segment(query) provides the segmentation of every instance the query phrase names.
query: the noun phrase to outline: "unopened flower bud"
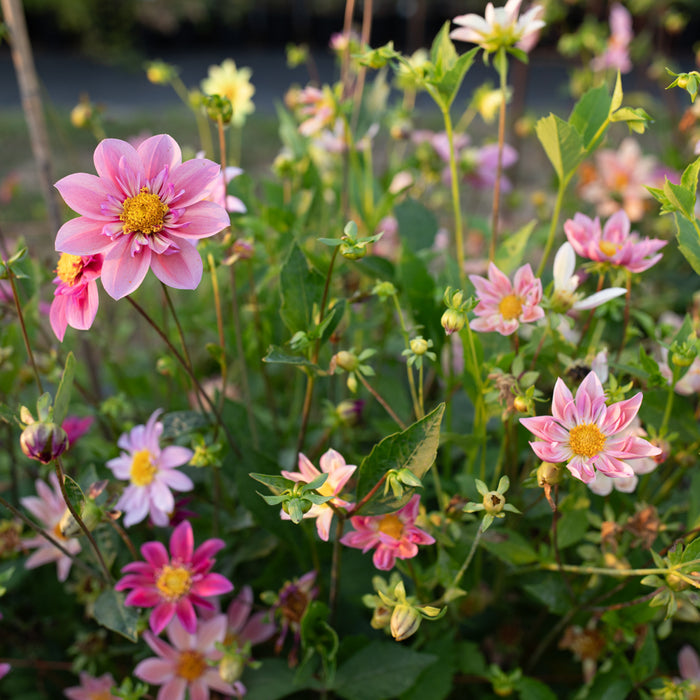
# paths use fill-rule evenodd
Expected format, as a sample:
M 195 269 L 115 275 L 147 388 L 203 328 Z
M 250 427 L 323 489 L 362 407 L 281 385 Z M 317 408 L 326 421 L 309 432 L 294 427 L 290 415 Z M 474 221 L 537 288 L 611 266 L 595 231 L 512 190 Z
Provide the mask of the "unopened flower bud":
M 487 514 L 495 516 L 501 513 L 506 503 L 506 500 L 504 496 L 496 491 L 489 491 L 483 498 L 482 503 L 484 507 L 484 510 Z
M 365 256 L 367 251 L 366 243 L 342 243 L 340 246 L 340 254 L 347 259 L 356 260 Z
M 410 348 L 412 352 L 416 355 L 422 355 L 426 353 L 430 346 L 430 342 L 421 337 L 417 337 L 410 341 Z
M 378 630 L 386 628 L 390 624 L 392 617 L 392 608 L 383 605 L 379 605 L 374 608 L 372 618 L 370 624 L 372 628 Z
M 146 69 L 146 76 L 149 81 L 154 84 L 167 84 L 171 82 L 177 73 L 174 68 L 168 64 L 162 61 L 154 61 L 147 64 Z
M 515 410 L 522 413 L 528 411 L 528 402 L 524 397 L 520 396 L 515 396 L 513 400 L 513 406 Z
M 243 239 L 236 239 L 232 246 L 232 251 L 233 255 L 237 256 L 237 259 L 248 260 L 252 258 L 254 253 L 254 248 L 251 241 Z
M 355 374 L 349 374 L 346 383 L 348 390 L 353 394 L 357 392 L 358 386 L 358 382 Z
M 539 486 L 543 487 L 546 485 L 553 486 L 559 484 L 563 477 L 563 470 L 561 466 L 557 464 L 543 461 L 537 470 L 537 481 Z
M 357 356 L 352 351 L 340 351 L 334 355 L 335 364 L 336 366 L 346 371 L 351 372 L 355 371 L 359 366 L 359 361 Z
M 204 104 L 207 115 L 212 121 L 217 122 L 220 120 L 224 124 L 230 123 L 233 117 L 233 109 L 231 101 L 226 97 L 219 95 L 209 95 L 204 99 Z
M 349 426 L 355 425 L 359 420 L 361 416 L 364 403 L 362 400 L 345 400 L 338 404 L 336 408 L 336 414 L 342 424 Z
M 393 296 L 396 294 L 396 287 L 390 282 L 385 281 L 379 283 L 373 288 L 372 292 L 377 295 L 380 299 L 384 300 Z
M 93 108 L 89 103 L 81 102 L 71 110 L 70 117 L 70 121 L 73 126 L 77 128 L 84 128 L 88 126 L 93 114 Z
M 441 318 L 441 324 L 448 336 L 455 332 L 459 332 L 465 325 L 465 319 L 464 314 L 454 309 L 449 308 L 444 312 Z
M 244 659 L 238 654 L 234 654 L 226 653 L 219 663 L 218 669 L 220 678 L 226 683 L 232 685 L 241 678 L 245 665 Z
M 422 619 L 421 615 L 413 606 L 406 604 L 400 604 L 395 606 L 391 616 L 390 625 L 390 630 L 394 640 L 401 641 L 408 638 L 414 634 L 420 626 Z
M 20 444 L 23 454 L 46 465 L 62 454 L 68 447 L 69 443 L 67 434 L 62 427 L 54 423 L 46 422 L 35 422 L 25 427 L 20 437 Z

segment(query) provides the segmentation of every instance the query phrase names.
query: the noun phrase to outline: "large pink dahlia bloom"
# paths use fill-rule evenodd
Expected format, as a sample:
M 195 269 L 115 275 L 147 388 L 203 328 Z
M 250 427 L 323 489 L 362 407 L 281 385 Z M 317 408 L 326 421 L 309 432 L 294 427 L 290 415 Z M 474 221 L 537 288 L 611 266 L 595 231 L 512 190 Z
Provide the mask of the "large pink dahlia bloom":
M 233 591 L 233 584 L 221 574 L 210 572 L 215 562 L 214 554 L 226 545 L 221 539 L 208 539 L 195 549 L 192 527 L 188 521 L 184 521 L 174 529 L 170 541 L 170 555 L 162 543 L 154 541 L 143 544 L 141 550 L 145 562 L 130 562 L 122 570 L 128 573 L 114 586 L 117 591 L 131 589 L 125 600 L 125 605 L 154 609 L 150 615 L 149 624 L 154 634 L 159 634 L 176 614 L 186 632 L 195 633 L 198 624 L 193 605 L 206 609 L 213 609 L 213 603 L 205 599 Z
M 181 289 L 193 289 L 198 286 L 202 273 L 202 260 L 196 249 L 196 240 L 214 235 L 230 224 L 229 216 L 223 206 L 208 200 L 219 183 L 220 167 L 212 161 L 196 158 L 183 163 L 180 147 L 171 136 L 162 134 L 148 138 L 137 147 L 117 139 L 106 139 L 99 143 L 93 156 L 97 175 L 78 173 L 64 177 L 55 184 L 67 204 L 81 216 L 68 221 L 59 229 L 56 239 L 56 250 L 81 256 L 103 254 L 102 284 L 109 295 L 118 300 L 132 292 L 141 284 L 150 266 L 158 279 L 169 286 Z
M 566 462 L 566 466 L 575 477 L 588 484 L 595 478 L 596 470 L 610 477 L 634 477 L 635 471 L 627 461 L 660 455 L 661 450 L 642 438 L 632 433 L 628 429 L 636 416 L 642 401 L 641 391 L 631 398 L 608 406 L 602 385 L 595 372 L 591 371 L 578 388 L 575 398 L 561 379 L 557 379 L 553 394 L 552 416 L 522 417 L 519 421 L 540 440 L 529 443 L 536 455 L 544 461 L 556 463 Z

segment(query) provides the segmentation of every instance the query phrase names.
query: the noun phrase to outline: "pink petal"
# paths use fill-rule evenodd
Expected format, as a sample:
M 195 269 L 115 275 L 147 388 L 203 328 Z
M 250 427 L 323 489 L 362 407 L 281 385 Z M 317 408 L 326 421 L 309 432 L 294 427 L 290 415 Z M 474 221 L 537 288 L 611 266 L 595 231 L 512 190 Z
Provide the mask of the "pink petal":
M 162 600 L 160 595 L 156 590 L 139 588 L 132 591 L 128 594 L 125 600 L 125 605 L 143 608 L 153 607 L 159 604 Z
M 140 286 L 148 271 L 151 260 L 151 249 L 145 245 L 138 253 L 132 255 L 130 250 L 131 246 L 130 236 L 124 235 L 105 254 L 102 271 L 102 283 L 106 292 L 114 299 L 120 299 L 134 291 Z
M 154 541 L 143 544 L 141 548 L 142 557 L 155 569 L 161 568 L 170 562 L 170 558 L 164 544 Z
M 175 604 L 171 602 L 164 602 L 152 610 L 149 620 L 149 624 L 152 631 L 157 635 L 163 631 L 175 614 Z
M 175 668 L 172 661 L 159 658 L 148 658 L 138 664 L 134 670 L 134 675 L 138 678 L 148 683 L 155 685 L 161 685 L 175 677 Z
M 191 525 L 188 521 L 184 521 L 176 527 L 171 536 L 170 543 L 170 551 L 173 558 L 176 558 L 184 562 L 190 562 L 192 558 L 194 546 L 194 539 Z
M 117 139 L 109 138 L 101 141 L 95 149 L 93 160 L 98 175 L 102 178 L 102 182 L 110 181 L 114 183 L 119 183 L 123 176 L 124 171 L 138 172 L 142 169 L 135 148 L 127 142 Z M 122 194 L 135 194 L 132 192 L 126 192 L 120 187 Z
M 177 169 L 182 160 L 182 156 L 180 148 L 176 141 L 170 136 L 166 134 L 161 134 L 149 138 L 142 142 L 137 149 L 139 158 L 143 168 L 147 180 L 151 180 L 157 176 L 165 166 L 171 172 Z M 176 185 L 176 192 L 179 188 Z
M 176 289 L 194 289 L 198 286 L 202 276 L 203 266 L 201 258 L 195 247 L 187 241 L 178 241 L 179 251 L 161 255 L 153 255 L 150 261 L 151 268 L 158 279 L 165 284 Z M 142 277 L 136 286 L 142 281 Z
M 70 208 L 77 213 L 94 220 L 105 222 L 114 218 L 102 212 L 102 205 L 110 196 L 119 198 L 119 191 L 111 183 L 96 176 L 86 173 L 77 173 L 64 177 L 54 185 Z
M 57 233 L 54 247 L 57 251 L 70 253 L 76 255 L 88 255 L 105 252 L 113 245 L 111 238 L 102 232 L 102 223 L 85 217 L 76 217 L 63 224 Z
M 234 586 L 227 578 L 220 574 L 216 573 L 211 573 L 206 575 L 203 579 L 195 583 L 192 587 L 192 591 L 198 595 L 205 597 L 225 594 L 233 590 Z
M 176 615 L 182 626 L 185 631 L 191 634 L 195 634 L 197 630 L 197 618 L 192 604 L 190 600 L 185 597 L 177 602 L 176 607 Z
M 187 161 L 171 172 L 170 178 L 176 193 L 184 189 L 182 197 L 177 199 L 177 207 L 188 207 L 202 200 L 211 193 L 217 183 L 217 179 L 220 175 L 220 166 L 211 160 L 200 158 L 196 158 Z
M 196 550 L 191 558 L 193 568 L 199 570 L 202 565 L 209 567 L 211 566 L 211 560 L 217 552 L 225 547 L 225 543 L 223 540 L 216 538 L 210 538 L 201 544 Z
M 231 630 L 236 633 L 240 632 L 248 619 L 252 610 L 253 598 L 252 588 L 246 584 L 241 590 L 237 596 L 230 604 L 227 613 L 228 621 L 228 625 Z
M 230 217 L 227 211 L 217 203 L 209 201 L 201 201 L 187 207 L 181 218 L 176 225 L 169 227 L 170 233 L 184 239 L 197 239 L 212 236 L 231 225 Z

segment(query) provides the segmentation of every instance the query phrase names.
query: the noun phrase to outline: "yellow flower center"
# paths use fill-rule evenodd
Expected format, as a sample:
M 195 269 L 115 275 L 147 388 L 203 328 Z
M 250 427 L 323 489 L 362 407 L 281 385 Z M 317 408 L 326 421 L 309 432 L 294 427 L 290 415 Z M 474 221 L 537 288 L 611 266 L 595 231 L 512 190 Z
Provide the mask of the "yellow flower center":
M 577 455 L 590 458 L 598 454 L 604 448 L 606 439 L 597 426 L 591 422 L 584 424 L 580 424 L 571 429 L 569 433 L 569 445 L 572 451 Z
M 167 599 L 171 601 L 179 600 L 190 590 L 192 579 L 190 572 L 185 566 L 177 566 L 165 565 L 161 571 L 156 582 L 156 586 L 160 593 Z
M 151 459 L 152 455 L 148 449 L 142 449 L 133 454 L 130 472 L 131 483 L 136 486 L 140 487 L 149 485 L 154 479 L 158 469 L 153 463 Z
M 616 244 L 609 241 L 604 241 L 604 240 L 599 243 L 599 248 L 602 253 L 608 257 L 612 257 L 622 247 L 620 244 Z
M 90 694 L 89 700 L 112 700 L 112 695 L 110 689 L 104 689 L 106 690 L 96 691 Z
M 613 188 L 618 191 L 625 189 L 629 183 L 629 177 L 625 172 L 616 173 L 613 179 Z
M 176 665 L 176 675 L 183 678 L 190 683 L 201 677 L 208 667 L 203 655 L 199 652 L 195 650 L 185 650 L 181 652 Z
M 322 486 L 317 489 L 318 493 L 324 496 L 333 496 L 335 495 L 332 487 L 329 483 L 329 479 L 327 479 Z
M 137 196 L 125 199 L 119 219 L 124 222 L 123 233 L 140 233 L 145 235 L 160 232 L 163 227 L 164 216 L 170 209 L 160 200 L 159 196 L 150 192 L 147 187 L 143 187 Z
M 60 280 L 70 286 L 74 286 L 81 274 L 84 267 L 81 256 L 66 253 L 62 253 L 57 264 L 56 273 Z
M 504 320 L 508 321 L 516 319 L 519 317 L 522 311 L 522 302 L 521 298 L 514 294 L 509 294 L 502 299 L 499 304 L 499 311 L 504 319 Z
M 61 521 L 59 521 L 54 527 L 52 531 L 54 538 L 60 541 L 67 541 L 69 538 L 64 535 L 61 530 Z
M 379 524 L 378 529 L 382 532 L 397 540 L 401 538 L 404 526 L 399 517 L 393 514 L 389 514 L 382 518 Z

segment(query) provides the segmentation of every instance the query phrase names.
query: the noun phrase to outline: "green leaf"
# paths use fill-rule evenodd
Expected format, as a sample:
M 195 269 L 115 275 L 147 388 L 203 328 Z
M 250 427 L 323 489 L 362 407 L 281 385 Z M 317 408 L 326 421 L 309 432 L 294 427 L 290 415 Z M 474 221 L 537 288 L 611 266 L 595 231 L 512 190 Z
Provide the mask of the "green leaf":
M 581 541 L 588 531 L 588 522 L 583 509 L 564 511 L 557 524 L 557 542 L 560 549 L 564 549 Z
M 338 695 L 349 700 L 383 700 L 396 697 L 410 688 L 416 681 L 422 671 L 437 660 L 435 655 L 419 653 L 393 642 L 373 642 L 355 654 L 338 668 L 333 689 Z
M 430 649 L 437 656 L 437 661 L 426 668 L 418 678 L 416 682 L 408 691 L 401 695 L 400 700 L 443 700 L 449 696 L 453 689 L 453 677 L 456 670 L 456 652 L 455 643 L 450 636 L 445 635 L 431 641 Z
M 114 631 L 135 643 L 138 639 L 137 630 L 138 612 L 133 608 L 124 606 L 125 594 L 109 589 L 101 594 L 94 603 L 94 615 L 97 622 L 103 626 Z
M 519 694 L 520 700 L 557 700 L 557 697 L 551 689 L 542 682 L 533 678 L 523 677 L 516 682 L 515 687 Z
M 56 394 L 54 402 L 53 418 L 56 424 L 61 425 L 67 415 L 74 375 L 75 367 L 75 358 L 72 352 L 68 352 L 63 373 Z
M 695 196 L 697 192 L 698 179 L 698 175 L 700 171 L 700 157 L 699 157 L 687 166 L 682 175 L 681 180 L 681 186 L 690 192 Z
M 430 56 L 430 60 L 435 70 L 436 76 L 441 76 L 453 66 L 457 60 L 457 53 L 453 43 L 449 36 L 450 30 L 450 22 L 446 21 L 436 36 L 431 47 Z
M 394 214 L 397 220 L 400 239 L 405 247 L 416 253 L 422 250 L 432 248 L 438 228 L 438 222 L 435 214 L 418 201 L 411 199 L 407 199 L 394 207 Z
M 501 241 L 499 245 L 495 260 L 495 264 L 504 274 L 508 275 L 516 269 L 520 265 L 529 239 L 535 227 L 536 221 L 534 220 L 525 225 L 520 230 Z
M 442 103 L 445 108 L 449 108 L 457 95 L 466 74 L 473 63 L 475 55 L 479 48 L 478 46 L 466 53 L 461 55 L 450 69 L 442 75 L 439 80 L 428 80 L 437 90 L 442 100 Z
M 320 304 L 324 283 L 323 277 L 315 270 L 310 268 L 305 255 L 297 244 L 293 243 L 288 256 L 280 271 L 280 285 L 281 303 L 280 314 L 287 328 L 293 333 L 300 331 L 308 331 L 312 325 L 313 317 Z
M 444 402 L 426 416 L 403 431 L 389 436 L 373 447 L 369 455 L 365 457 L 359 467 L 356 502 L 361 501 L 390 469 L 408 469 L 417 477 L 421 479 L 434 462 L 439 444 L 440 426 L 445 406 Z M 362 515 L 376 515 L 396 511 L 408 501 L 413 493 L 413 489 L 406 488 L 401 499 L 395 498 L 391 490 L 385 495 L 380 487 L 375 494 L 362 508 Z
M 200 411 L 183 411 L 170 412 L 162 416 L 160 420 L 163 426 L 163 432 L 161 437 L 164 439 L 173 439 L 193 432 L 201 429 L 210 424 L 207 419 Z
M 289 668 L 288 663 L 284 660 L 273 658 L 267 658 L 262 661 L 261 666 L 255 669 L 246 668 L 242 679 L 247 690 L 245 700 L 277 700 L 297 691 L 310 687 L 305 683 L 300 683 L 297 675 L 294 670 Z
M 503 561 L 515 566 L 525 565 L 538 561 L 539 557 L 528 540 L 518 533 L 504 528 L 500 528 L 483 536 L 480 545 Z
M 639 133 L 643 133 L 646 129 L 647 124 L 654 122 L 649 114 L 642 108 L 638 108 L 622 107 L 613 113 L 610 118 L 610 122 L 625 122 L 631 132 Z
M 568 179 L 582 161 L 585 155 L 583 141 L 580 134 L 573 126 L 551 113 L 548 117 L 542 118 L 538 121 L 535 127 L 536 133 L 560 181 Z
M 560 615 L 569 611 L 571 606 L 571 600 L 565 583 L 561 576 L 548 573 L 539 572 L 521 583 L 522 588 L 526 591 L 539 602 L 545 605 L 549 611 L 556 615 Z
M 659 652 L 657 644 L 653 625 L 646 626 L 646 635 L 643 643 L 636 653 L 632 665 L 633 678 L 637 683 L 641 684 L 654 674 L 658 667 L 659 661 Z
M 576 104 L 567 122 L 581 135 L 583 148 L 588 152 L 592 151 L 601 141 L 605 131 L 601 129 L 610 116 L 612 100 L 605 85 L 587 91 Z
M 479 646 L 476 642 L 470 641 L 463 641 L 459 643 L 457 658 L 460 670 L 463 674 L 480 677 L 489 678 L 489 673 L 487 663 Z
M 338 635 L 328 622 L 330 612 L 327 605 L 319 601 L 311 601 L 301 621 L 301 636 L 302 648 L 305 652 L 308 660 L 313 653 L 319 654 L 324 668 L 324 677 L 327 685 L 332 685 L 335 673 L 339 643 Z
M 676 212 L 674 216 L 677 228 L 677 237 L 679 249 L 696 273 L 700 274 L 700 236 L 693 223 L 689 221 L 683 216 Z
M 315 371 L 320 371 L 320 367 L 301 356 L 289 354 L 277 346 L 270 346 L 266 355 L 263 359 L 263 362 L 270 363 L 293 365 L 301 369 L 306 368 Z
M 295 482 L 292 480 L 280 475 L 274 475 L 259 473 L 249 473 L 249 476 L 253 479 L 266 486 L 275 494 L 279 494 L 284 491 L 294 487 Z
M 663 190 L 666 197 L 676 210 L 683 214 L 689 220 L 695 220 L 694 210 L 696 201 L 695 193 L 680 185 L 673 184 L 667 178 L 664 183 Z
M 621 82 L 621 75 L 618 69 L 615 86 L 612 98 L 610 107 L 610 111 L 613 112 L 620 108 L 622 104 L 623 92 Z
M 66 494 L 75 511 L 79 514 L 82 512 L 83 505 L 86 499 L 84 494 L 81 488 L 76 481 L 67 475 L 64 475 L 64 483 Z

